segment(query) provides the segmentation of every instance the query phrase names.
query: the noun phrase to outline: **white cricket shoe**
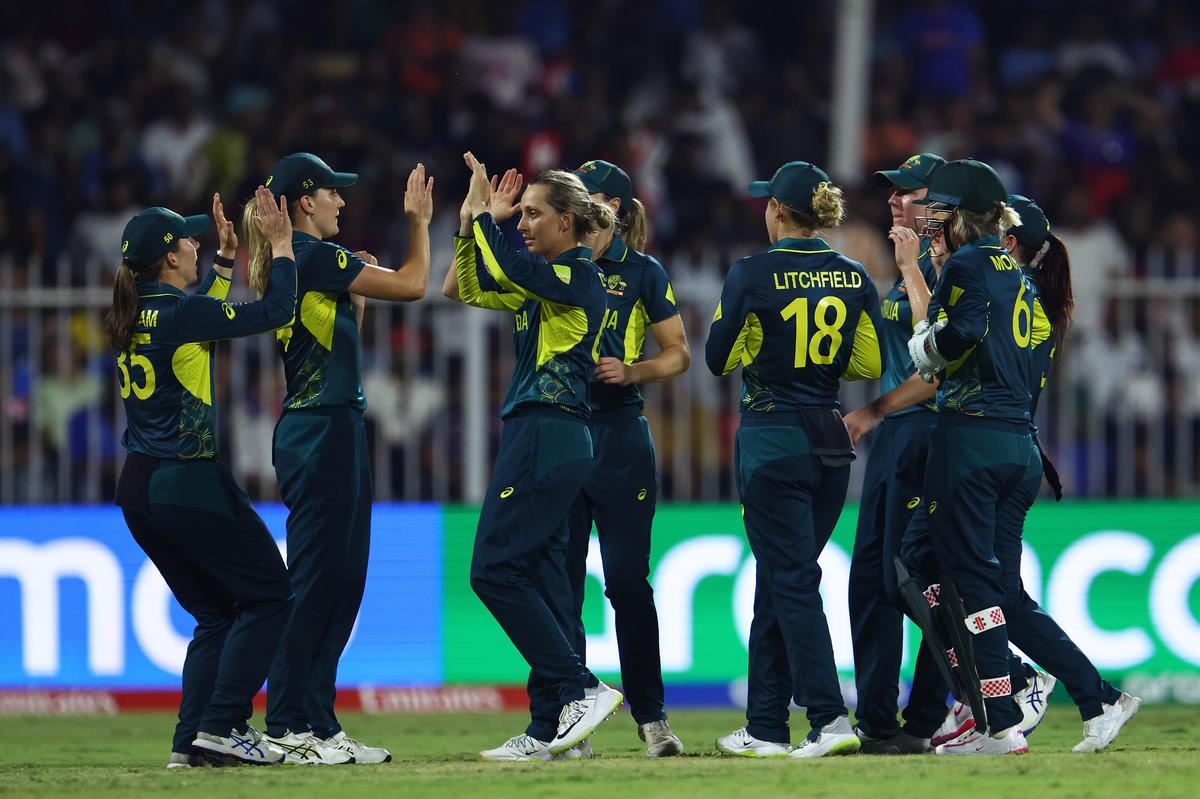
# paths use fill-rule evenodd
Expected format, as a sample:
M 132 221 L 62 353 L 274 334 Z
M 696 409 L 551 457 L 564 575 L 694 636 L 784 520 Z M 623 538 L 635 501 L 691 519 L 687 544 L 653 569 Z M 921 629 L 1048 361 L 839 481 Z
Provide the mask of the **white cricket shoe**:
M 715 743 L 717 750 L 723 754 L 747 757 L 771 757 L 786 756 L 792 748 L 786 743 L 764 741 L 756 738 L 748 733 L 747 728 L 743 727 L 738 729 L 727 735 L 718 738 Z
M 943 723 L 934 734 L 930 743 L 935 747 L 939 745 L 952 742 L 974 730 L 975 724 L 972 711 L 969 705 L 956 701 L 951 706 Z
M 1029 753 L 1029 747 L 1019 726 L 1015 725 L 992 735 L 984 734 L 975 729 L 950 743 L 939 745 L 934 750 L 937 755 L 980 755 L 984 756 L 1005 755 L 1020 755 Z
M 1139 710 L 1142 700 L 1123 691 L 1115 704 L 1102 704 L 1102 714 L 1084 722 L 1084 739 L 1072 749 L 1076 752 L 1097 752 L 1107 748 L 1118 735 L 1125 723 Z
M 646 745 L 646 757 L 664 757 L 680 755 L 684 750 L 682 742 L 673 732 L 667 720 L 663 719 L 638 726 L 638 736 Z
M 792 758 L 817 758 L 827 756 L 856 754 L 861 748 L 860 740 L 849 721 L 848 716 L 840 716 L 820 729 L 816 737 L 807 737 L 788 754 Z
M 327 747 L 347 752 L 352 757 L 349 762 L 359 764 L 380 764 L 390 762 L 392 758 L 390 751 L 384 748 L 368 746 L 346 735 L 345 731 L 340 731 L 335 735 L 325 739 L 318 739 Z
M 551 754 L 559 754 L 566 751 L 591 735 L 601 723 L 618 710 L 624 698 L 622 693 L 608 686 L 602 682 L 598 682 L 597 686 L 584 689 L 584 698 L 566 703 L 561 710 L 557 733 L 550 745 Z
M 553 760 L 561 760 L 590 759 L 594 758 L 594 753 L 589 739 L 585 739 L 573 747 L 563 752 L 552 757 Z
M 192 755 L 172 751 L 165 768 L 172 769 L 192 768 L 198 765 Z
M 552 757 L 549 742 L 544 742 L 523 733 L 509 739 L 499 747 L 479 752 L 481 759 L 488 761 L 549 761 Z
M 282 737 L 262 736 L 263 740 L 285 752 L 285 762 L 289 764 L 306 765 L 334 765 L 351 764 L 355 762 L 354 756 L 349 752 L 331 745 L 309 732 L 297 733 L 289 731 Z
M 1020 726 L 1022 732 L 1026 737 L 1040 724 L 1045 715 L 1048 708 L 1048 700 L 1057 683 L 1057 679 L 1051 675 L 1034 669 L 1032 674 L 1028 679 L 1027 686 L 1012 696 L 1022 711 L 1023 717 Z
M 242 732 L 232 728 L 228 736 L 223 736 L 200 732 L 192 743 L 193 746 L 238 762 L 254 765 L 272 765 L 282 763 L 285 758 L 285 752 L 273 744 L 259 731 L 248 725 L 246 731 Z

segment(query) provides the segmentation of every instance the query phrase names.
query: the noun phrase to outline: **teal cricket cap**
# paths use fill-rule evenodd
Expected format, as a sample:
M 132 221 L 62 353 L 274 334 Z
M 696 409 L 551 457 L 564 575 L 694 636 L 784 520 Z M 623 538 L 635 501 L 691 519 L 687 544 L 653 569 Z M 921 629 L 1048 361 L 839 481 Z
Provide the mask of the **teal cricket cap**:
M 174 249 L 179 240 L 200 235 L 209 227 L 211 221 L 209 215 L 203 214 L 185 217 L 164 207 L 151 207 L 140 212 L 129 221 L 123 230 L 121 250 L 123 259 L 137 270 L 152 266 Z
M 1006 204 L 1018 212 L 1021 218 L 1021 224 L 1006 231 L 1015 236 L 1019 244 L 1031 250 L 1037 250 L 1044 244 L 1050 234 L 1050 224 L 1044 212 L 1035 201 L 1027 197 L 1013 194 L 1007 197 Z
M 589 193 L 602 193 L 611 198 L 616 197 L 621 200 L 620 211 L 622 217 L 632 206 L 633 191 L 631 179 L 625 171 L 613 163 L 602 160 L 592 160 L 586 162 L 574 171 Z
M 805 161 L 793 161 L 782 165 L 768 181 L 753 181 L 747 189 L 750 196 L 759 198 L 772 197 L 789 208 L 805 212 L 811 212 L 813 194 L 821 183 L 833 184 L 828 175 L 818 167 Z
M 317 156 L 306 152 L 299 152 L 286 156 L 275 165 L 264 184 L 276 198 L 282 195 L 292 199 L 315 192 L 318 188 L 343 188 L 356 184 L 359 174 L 348 172 L 336 172 L 323 160 Z
M 945 159 L 935 154 L 929 153 L 919 153 L 909 157 L 897 169 L 876 171 L 872 177 L 874 183 L 881 187 L 917 190 L 928 187 L 933 173 L 946 163 Z
M 927 205 L 934 202 L 944 203 L 974 213 L 983 213 L 991 210 L 999 203 L 1004 203 L 1008 195 L 999 176 L 991 166 L 978 160 L 963 159 L 949 162 L 935 171 L 930 180 L 926 197 L 912 202 L 917 205 Z

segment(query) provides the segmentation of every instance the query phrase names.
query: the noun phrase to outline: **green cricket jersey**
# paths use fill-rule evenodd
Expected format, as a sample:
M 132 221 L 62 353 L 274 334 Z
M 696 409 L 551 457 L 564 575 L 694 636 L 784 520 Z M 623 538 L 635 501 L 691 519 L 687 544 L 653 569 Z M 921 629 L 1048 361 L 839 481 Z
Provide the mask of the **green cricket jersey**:
M 296 269 L 293 260 L 279 257 L 273 261 L 266 292 L 260 301 L 245 303 L 225 302 L 231 282 L 210 269 L 195 293 L 189 295 L 169 285 L 156 282 L 138 283 L 138 318 L 130 351 L 117 354 L 117 376 L 128 424 L 121 442 L 129 452 L 162 459 L 217 458 L 215 393 L 212 362 L 214 340 L 247 336 L 276 329 L 292 320 L 296 305 Z
M 294 323 L 277 332 L 278 348 L 283 361 L 286 383 L 285 410 L 325 407 L 348 407 L 364 411 L 367 402 L 362 387 L 362 356 L 358 323 L 348 288 L 367 264 L 345 248 L 304 233 L 295 232 L 292 241 L 297 264 L 298 306 Z
M 617 235 L 602 257 L 595 262 L 602 272 L 601 278 L 607 294 L 607 308 L 602 323 L 599 355 L 619 358 L 628 365 L 643 360 L 647 327 L 678 315 L 672 288 L 665 270 L 655 258 L 632 249 Z M 592 412 L 604 412 L 627 406 L 642 407 L 643 396 L 639 385 L 616 385 L 593 381 L 589 388 L 589 400 Z
M 598 268 L 589 258 L 591 251 L 586 248 L 572 248 L 550 262 L 512 247 L 490 214 L 482 214 L 473 221 L 473 238 L 455 237 L 455 264 L 461 301 L 472 306 L 512 312 L 515 319 L 514 342 L 518 360 L 500 416 L 505 419 L 529 407 L 553 407 L 586 420 L 589 416 L 588 385 L 598 357 L 599 334 L 606 307 L 606 294 Z
M 883 321 L 880 327 L 880 345 L 885 353 L 886 366 L 880 379 L 880 394 L 886 394 L 907 381 L 916 371 L 907 347 L 915 323 L 903 276 L 899 275 L 881 303 L 881 314 Z M 937 273 L 927 249 L 918 259 L 918 265 L 927 285 L 931 288 L 936 285 Z M 896 417 L 924 410 L 936 411 L 936 403 L 932 400 L 912 405 L 894 412 L 888 416 Z
M 838 381 L 877 378 L 882 374 L 885 354 L 880 345 L 881 316 L 878 295 L 863 266 L 833 251 L 823 239 L 784 238 L 765 252 L 740 259 L 729 270 L 706 344 L 706 362 L 712 373 L 723 376 L 742 364 L 742 414 L 796 411 L 811 407 L 837 407 Z
M 954 252 L 946 262 L 930 303 L 929 321 L 945 319 L 948 325 L 936 333 L 937 350 L 951 362 L 944 371 L 937 395 L 939 412 L 955 412 L 971 416 L 1027 421 L 1030 417 L 1030 349 L 1034 327 L 1032 295 L 1019 267 L 992 234 L 966 244 Z

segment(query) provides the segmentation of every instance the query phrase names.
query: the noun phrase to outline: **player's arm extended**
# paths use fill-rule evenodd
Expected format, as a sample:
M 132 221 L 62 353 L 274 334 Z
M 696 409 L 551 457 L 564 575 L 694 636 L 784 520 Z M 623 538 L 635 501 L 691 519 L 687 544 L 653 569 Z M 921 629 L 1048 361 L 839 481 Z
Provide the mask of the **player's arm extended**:
M 576 280 L 573 276 L 577 266 L 566 263 L 548 263 L 543 259 L 513 248 L 489 212 L 483 212 L 474 217 L 473 234 L 479 253 L 488 274 L 502 289 L 527 298 L 565 305 L 584 307 L 588 302 L 590 293 L 586 280 Z M 593 271 L 595 267 L 586 262 Z M 462 276 L 460 272 L 460 292 Z
M 193 295 L 180 302 L 175 315 L 175 322 L 167 340 L 181 342 L 195 342 L 242 337 L 275 330 L 290 323 L 295 318 L 297 282 L 295 261 L 289 257 L 276 257 L 272 261 L 268 282 L 262 298 L 253 302 L 231 304 L 216 297 L 205 295 Z
M 846 415 L 844 420 L 853 442 L 857 443 L 865 435 L 873 430 L 883 418 L 895 412 L 932 399 L 936 392 L 937 383 L 926 383 L 919 375 L 914 374 L 898 386 L 864 406 Z
M 443 286 L 443 293 L 449 298 L 476 307 L 497 310 L 517 311 L 525 300 L 518 294 L 501 290 L 488 278 L 488 283 L 493 284 L 485 288 L 478 264 L 476 243 L 473 237 L 456 236 L 454 240 L 455 260 L 453 268 L 449 270 Z

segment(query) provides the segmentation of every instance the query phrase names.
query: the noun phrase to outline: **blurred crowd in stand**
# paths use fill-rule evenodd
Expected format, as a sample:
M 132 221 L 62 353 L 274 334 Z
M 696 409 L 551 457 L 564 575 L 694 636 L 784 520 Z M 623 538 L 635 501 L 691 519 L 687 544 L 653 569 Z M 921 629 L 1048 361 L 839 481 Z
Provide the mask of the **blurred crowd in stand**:
M 162 204 L 188 214 L 206 211 L 216 190 L 236 209 L 281 155 L 303 148 L 362 178 L 346 195 L 339 241 L 397 264 L 407 246 L 401 194 L 410 167 L 421 160 L 436 178 L 432 301 L 440 311 L 373 317 L 364 332 L 375 447 L 388 447 L 393 494 L 400 495 L 432 457 L 461 458 L 461 450 L 434 455 L 430 429 L 461 426 L 460 401 L 443 378 L 461 373 L 461 353 L 446 344 L 434 365 L 432 337 L 454 337 L 454 318 L 437 292 L 467 177 L 460 154 L 470 147 L 495 171 L 517 165 L 527 175 L 597 157 L 627 168 L 651 219 L 651 245 L 671 274 L 694 348 L 701 347 L 724 273 L 735 259 L 765 246 L 760 204 L 746 196 L 746 184 L 791 159 L 827 162 L 837 2 L 749 3 L 690 0 L 488 0 L 289 2 L 285 0 L 64 0 L 50 9 L 9 3 L 0 8 L 0 213 L 0 279 L 18 297 L 26 287 L 109 286 L 123 225 L 141 207 Z M 997 168 L 1010 190 L 1037 198 L 1071 252 L 1078 310 L 1053 391 L 1063 393 L 1049 432 L 1071 444 L 1072 469 L 1103 473 L 1077 482 L 1075 493 L 1118 494 L 1115 463 L 1125 457 L 1140 462 L 1134 493 L 1194 493 L 1200 442 L 1200 273 L 1196 234 L 1200 211 L 1200 5 L 1140 0 L 1114 5 L 1025 0 L 1002 3 L 926 0 L 875 4 L 863 175 L 834 175 L 847 189 L 849 217 L 833 244 L 864 263 L 882 288 L 894 278 L 885 194 L 865 178 L 920 151 L 983 159 Z M 90 446 L 111 466 L 119 433 L 111 361 L 93 312 L 5 307 L 10 328 L 0 366 L 9 373 L 2 420 L 24 481 L 57 479 L 59 458 L 79 463 Z M 674 448 L 684 446 L 694 477 L 727 472 L 728 447 L 702 446 L 694 439 L 736 426 L 736 413 L 709 376 L 696 369 L 665 391 L 669 418 L 656 419 L 667 498 L 676 482 Z M 222 364 L 223 429 L 259 497 L 274 496 L 268 441 L 281 395 L 275 358 L 255 357 L 231 367 L 248 371 L 245 392 L 229 395 L 230 364 Z M 28 471 L 35 436 L 46 453 L 41 476 Z M 495 329 L 489 347 L 506 349 L 507 330 Z M 707 494 L 729 496 L 723 476 Z M 1133 453 L 1119 442 L 1132 426 Z

